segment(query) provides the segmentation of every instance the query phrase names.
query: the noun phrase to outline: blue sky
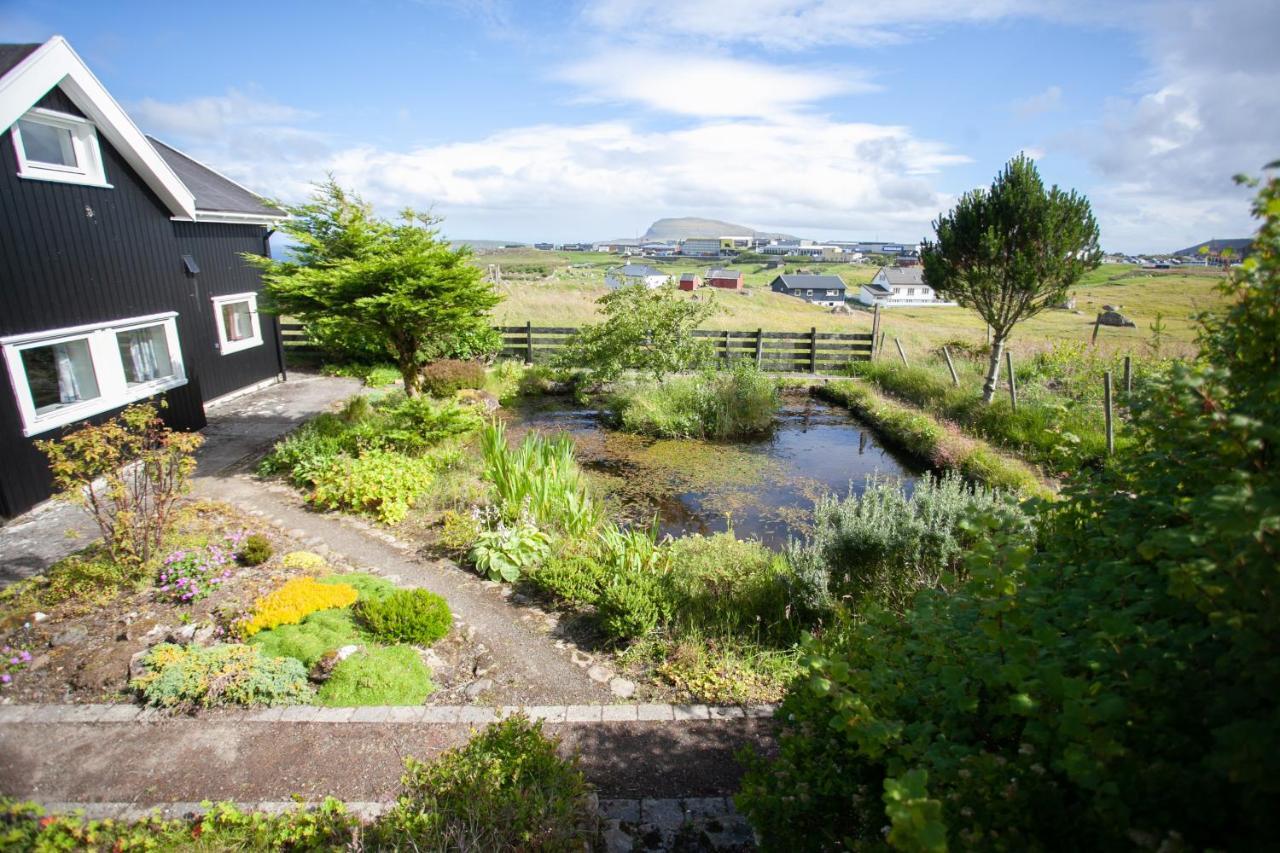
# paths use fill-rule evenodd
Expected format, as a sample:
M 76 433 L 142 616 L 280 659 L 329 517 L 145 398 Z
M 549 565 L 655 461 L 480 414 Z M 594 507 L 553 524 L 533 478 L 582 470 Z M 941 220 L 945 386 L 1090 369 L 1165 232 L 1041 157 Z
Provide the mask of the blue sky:
M 1085 192 L 1094 203 L 1109 250 L 1170 250 L 1207 238 L 1248 234 L 1248 195 L 1229 180 L 1280 156 L 1280 61 L 1266 37 L 1280 31 L 1280 5 L 1270 0 L 1216 2 L 952 0 L 592 0 L 536 3 L 499 0 L 404 0 L 254 4 L 103 2 L 0 1 L 0 31 L 9 42 L 64 35 L 141 126 L 263 193 L 293 202 L 328 171 L 389 213 L 406 205 L 436 210 L 451 237 L 557 241 L 634 236 L 659 216 L 701 215 L 819 238 L 915 240 L 930 233 L 929 221 L 967 189 L 984 184 L 1019 150 L 1036 157 L 1045 180 Z

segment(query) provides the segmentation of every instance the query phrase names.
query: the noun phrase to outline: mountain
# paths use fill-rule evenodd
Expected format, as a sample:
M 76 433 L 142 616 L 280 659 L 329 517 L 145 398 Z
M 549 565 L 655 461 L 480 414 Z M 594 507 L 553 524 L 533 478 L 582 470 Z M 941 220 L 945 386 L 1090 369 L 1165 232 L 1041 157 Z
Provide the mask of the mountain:
M 1225 249 L 1230 249 L 1238 257 L 1246 257 L 1252 252 L 1253 238 L 1235 238 L 1233 239 L 1214 239 L 1186 248 L 1175 251 L 1173 254 L 1177 256 L 1194 256 L 1200 254 L 1201 250 L 1216 254 L 1221 252 Z
M 661 218 L 652 224 L 641 239 L 648 241 L 671 241 L 697 237 L 742 236 L 748 235 L 765 238 L 790 240 L 796 238 L 790 235 L 776 233 L 760 232 L 748 227 L 718 220 L 695 217 Z

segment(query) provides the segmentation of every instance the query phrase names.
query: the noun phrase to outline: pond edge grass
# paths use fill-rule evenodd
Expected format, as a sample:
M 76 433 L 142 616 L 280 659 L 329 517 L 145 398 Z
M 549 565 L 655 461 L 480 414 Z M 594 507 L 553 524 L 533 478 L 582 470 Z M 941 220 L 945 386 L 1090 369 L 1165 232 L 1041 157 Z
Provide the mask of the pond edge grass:
M 871 427 L 883 441 L 937 470 L 955 470 L 972 480 L 997 489 L 1022 492 L 1041 498 L 1053 498 L 1054 490 L 1033 466 L 996 449 L 983 440 L 967 435 L 923 410 L 891 399 L 876 390 L 867 382 L 856 379 L 841 379 L 810 385 L 809 392 L 818 398 L 844 407 Z

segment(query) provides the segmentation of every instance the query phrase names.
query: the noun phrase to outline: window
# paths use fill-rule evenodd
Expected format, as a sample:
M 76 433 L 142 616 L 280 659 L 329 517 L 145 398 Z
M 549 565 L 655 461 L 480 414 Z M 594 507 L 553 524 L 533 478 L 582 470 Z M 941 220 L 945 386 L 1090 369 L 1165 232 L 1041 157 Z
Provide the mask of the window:
M 28 112 L 13 125 L 12 135 L 19 168 L 17 173 L 24 178 L 106 186 L 101 154 L 94 125 L 80 117 L 39 108 Z
M 256 294 L 248 293 L 214 297 L 213 301 L 221 354 L 226 355 L 263 344 L 256 302 Z
M 56 331 L 10 336 L 0 340 L 26 435 L 34 435 L 150 396 L 187 382 L 177 337 L 175 314 L 171 313 Z
M 917 289 L 913 288 L 908 288 L 907 293 L 908 296 L 914 296 Z

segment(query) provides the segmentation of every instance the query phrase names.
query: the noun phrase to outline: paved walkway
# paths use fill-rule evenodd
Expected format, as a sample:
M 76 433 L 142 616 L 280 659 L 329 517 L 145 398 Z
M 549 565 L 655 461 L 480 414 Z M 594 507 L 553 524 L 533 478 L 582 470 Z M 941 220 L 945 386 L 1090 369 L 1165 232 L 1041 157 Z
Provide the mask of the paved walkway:
M 334 402 L 354 393 L 361 387 L 357 379 L 294 374 L 290 380 L 231 400 L 209 411 L 208 424 L 204 431 L 205 442 L 198 454 L 198 476 L 215 476 L 261 455 L 273 442 L 311 417 L 330 408 Z M 81 508 L 62 501 L 51 500 L 0 527 L 0 587 L 40 572 L 98 538 L 97 528 Z
M 149 804 L 229 799 L 244 802 L 284 799 L 294 794 L 313 801 L 329 795 L 356 802 L 387 802 L 397 793 L 405 755 L 427 760 L 468 740 L 474 729 L 517 710 L 544 721 L 545 732 L 562 738 L 565 755 L 578 754 L 583 770 L 603 798 L 724 797 L 736 791 L 741 773 L 735 754 L 742 747 L 772 749 L 772 707 L 734 708 L 654 705 L 479 708 L 475 706 L 330 709 L 299 706 L 251 711 L 213 711 L 195 717 L 169 716 L 127 704 L 0 707 L 0 794 L 49 802 L 123 802 Z

